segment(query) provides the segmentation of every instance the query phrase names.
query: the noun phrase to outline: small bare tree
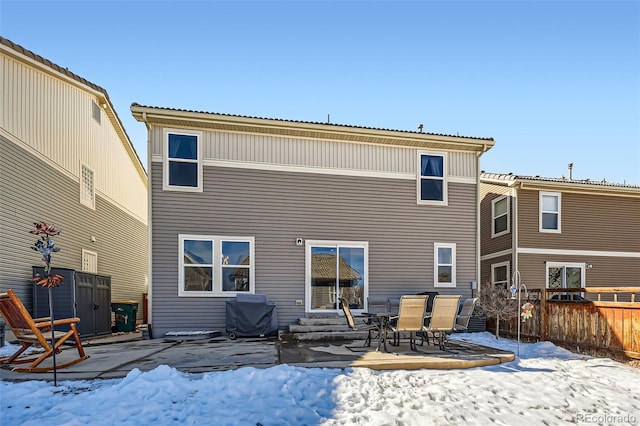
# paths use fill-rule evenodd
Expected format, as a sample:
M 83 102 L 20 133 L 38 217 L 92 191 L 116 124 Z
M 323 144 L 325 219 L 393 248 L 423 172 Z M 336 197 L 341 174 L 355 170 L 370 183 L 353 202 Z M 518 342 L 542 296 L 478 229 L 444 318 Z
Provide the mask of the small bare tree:
M 518 311 L 512 302 L 511 297 L 511 292 L 502 285 L 495 285 L 489 282 L 487 282 L 481 289 L 479 304 L 479 310 L 489 318 L 496 318 L 496 329 L 495 334 L 497 340 L 499 337 L 500 320 L 507 320 L 518 315 Z

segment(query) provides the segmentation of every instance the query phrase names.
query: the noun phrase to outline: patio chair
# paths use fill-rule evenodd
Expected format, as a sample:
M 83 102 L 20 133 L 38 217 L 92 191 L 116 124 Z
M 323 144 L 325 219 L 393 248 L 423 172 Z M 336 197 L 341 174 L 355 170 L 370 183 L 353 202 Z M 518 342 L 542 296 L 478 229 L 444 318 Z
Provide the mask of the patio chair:
M 384 297 L 369 296 L 367 299 L 367 312 L 372 314 L 383 313 L 389 313 L 389 307 L 388 298 Z
M 400 298 L 388 298 L 389 313 L 392 315 L 397 316 L 399 312 Z
M 463 303 L 462 308 L 458 315 L 457 315 L 454 328 L 456 332 L 468 331 L 469 323 L 471 317 L 474 311 L 476 303 L 479 301 L 479 297 L 466 299 Z
M 437 335 L 439 347 L 442 351 L 445 347 L 445 343 L 446 333 L 454 331 L 461 295 L 438 295 L 435 298 L 429 324 L 428 326 L 423 326 L 423 336 L 427 336 L 430 332 L 434 337 L 434 342 Z
M 372 335 L 372 331 L 379 331 L 379 327 L 378 324 L 373 323 L 371 316 L 363 320 L 363 322 L 356 324 L 356 323 L 349 307 L 349 305 L 346 299 L 341 298 L 340 301 L 342 308 L 344 314 L 348 324 L 349 328 L 355 331 L 368 331 L 367 337 L 363 346 L 367 347 L 371 345 Z M 351 350 L 355 350 L 357 348 L 350 346 L 346 347 Z
M 78 352 L 78 358 L 65 363 L 57 363 L 56 368 L 63 368 L 76 364 L 89 358 L 85 353 L 75 324 L 81 320 L 77 318 L 71 318 L 54 320 L 53 325 L 57 327 L 62 325 L 70 327 L 68 331 L 60 331 L 56 330 L 54 335 L 55 341 L 51 347 L 51 318 L 41 318 L 33 319 L 13 290 L 9 289 L 6 293 L 0 293 L 0 312 L 17 340 L 20 348 L 8 358 L 3 358 L 0 363 L 5 364 L 13 364 L 32 363 L 26 368 L 13 368 L 13 371 L 22 372 L 44 372 L 53 370 L 53 366 L 49 367 L 38 367 L 44 360 L 52 356 L 54 351 L 59 354 L 62 350 L 60 348 L 67 340 L 71 339 Z M 19 358 L 26 350 L 36 344 L 43 348 L 44 352 L 33 357 Z
M 411 350 L 417 350 L 415 341 L 416 339 L 416 333 L 422 331 L 423 327 L 428 296 L 424 295 L 405 295 L 400 298 L 398 317 L 391 317 L 389 323 L 384 331 L 385 334 L 384 338 L 386 343 L 387 331 L 394 333 L 394 342 L 397 335 L 399 342 L 399 333 L 404 332 L 409 332 L 409 340 Z M 395 323 L 391 322 L 395 319 Z
M 428 315 L 432 310 L 433 306 L 434 299 L 435 301 L 435 296 L 439 295 L 439 292 L 435 291 L 429 291 L 425 292 L 417 293 L 419 295 L 426 295 L 429 297 L 427 301 L 427 306 L 426 311 Z

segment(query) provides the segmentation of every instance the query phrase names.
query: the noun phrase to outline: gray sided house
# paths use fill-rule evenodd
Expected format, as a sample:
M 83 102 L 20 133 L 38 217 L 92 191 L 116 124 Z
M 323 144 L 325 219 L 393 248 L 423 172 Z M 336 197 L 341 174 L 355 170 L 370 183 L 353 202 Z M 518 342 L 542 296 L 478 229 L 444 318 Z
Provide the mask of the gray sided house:
M 0 205 L 0 291 L 14 289 L 28 309 L 32 310 L 32 266 L 42 266 L 39 254 L 30 249 L 37 238 L 30 234 L 34 222 L 43 221 L 56 226 L 62 232 L 55 240 L 61 251 L 53 256 L 52 266 L 110 278 L 110 296 L 112 300 L 133 299 L 141 303 L 145 292 L 148 261 L 147 240 L 147 178 L 146 173 L 104 89 L 0 36 Z M 107 312 L 107 325 L 110 332 L 110 300 L 101 301 L 100 310 Z M 62 284 L 67 291 L 73 280 L 66 280 Z M 81 326 L 89 320 L 81 316 Z M 143 310 L 139 308 L 139 319 Z
M 432 290 L 469 297 L 479 276 L 479 163 L 481 154 L 493 146 L 493 140 L 310 122 L 280 120 L 152 107 L 132 104 L 133 117 L 146 124 L 149 133 L 151 198 L 150 210 L 151 256 L 151 319 L 154 337 L 173 330 L 225 330 L 225 301 L 242 292 L 264 294 L 276 305 L 281 329 L 305 316 L 338 314 L 340 297 L 345 297 L 353 310 L 367 310 L 367 296 L 397 297 Z
M 640 286 L 640 187 L 596 181 L 481 173 L 481 282 L 508 285 L 518 276 L 527 289 L 599 287 L 625 287 Z

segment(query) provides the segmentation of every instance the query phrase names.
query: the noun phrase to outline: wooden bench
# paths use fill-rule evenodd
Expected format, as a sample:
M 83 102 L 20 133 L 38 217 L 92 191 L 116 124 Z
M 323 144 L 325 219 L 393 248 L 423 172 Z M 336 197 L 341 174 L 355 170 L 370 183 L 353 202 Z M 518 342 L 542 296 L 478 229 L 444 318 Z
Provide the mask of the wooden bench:
M 17 364 L 30 363 L 29 367 L 13 368 L 13 371 L 22 372 L 44 372 L 53 370 L 54 366 L 39 366 L 43 361 L 52 356 L 54 349 L 58 354 L 62 351 L 60 347 L 64 344 L 70 344 L 78 350 L 78 358 L 56 365 L 56 368 L 63 368 L 76 364 L 89 358 L 85 353 L 75 324 L 81 320 L 77 318 L 72 318 L 53 320 L 54 327 L 63 325 L 69 327 L 68 331 L 55 331 L 54 336 L 55 341 L 52 348 L 52 328 L 51 318 L 41 318 L 33 319 L 13 290 L 9 289 L 6 293 L 0 293 L 0 313 L 16 338 L 20 347 L 14 354 L 7 358 L 0 359 L 1 364 Z M 19 358 L 26 350 L 36 344 L 43 348 L 44 352 L 32 357 Z M 67 343 L 68 339 L 73 343 Z

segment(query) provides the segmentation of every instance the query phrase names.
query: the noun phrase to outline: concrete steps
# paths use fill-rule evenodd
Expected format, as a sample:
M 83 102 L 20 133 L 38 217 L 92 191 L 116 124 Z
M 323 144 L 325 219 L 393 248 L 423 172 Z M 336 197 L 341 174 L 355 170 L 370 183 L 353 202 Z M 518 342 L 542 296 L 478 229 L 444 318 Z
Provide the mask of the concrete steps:
M 300 318 L 297 324 L 289 325 L 289 331 L 288 340 L 303 341 L 322 341 L 351 340 L 366 339 L 369 332 L 356 332 L 349 328 L 344 317 L 332 317 Z M 359 317 L 355 317 L 357 322 Z

